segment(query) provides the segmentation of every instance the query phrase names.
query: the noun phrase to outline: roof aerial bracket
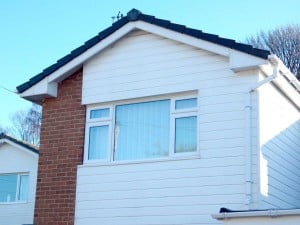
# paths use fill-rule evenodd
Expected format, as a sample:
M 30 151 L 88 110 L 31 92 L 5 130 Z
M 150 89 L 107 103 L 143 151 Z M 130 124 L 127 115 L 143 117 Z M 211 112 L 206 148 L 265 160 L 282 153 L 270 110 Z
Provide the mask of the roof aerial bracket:
M 112 18 L 112 23 L 114 23 L 114 22 L 119 20 L 123 18 L 123 14 L 119 11 L 117 15 L 115 16 L 110 17 Z

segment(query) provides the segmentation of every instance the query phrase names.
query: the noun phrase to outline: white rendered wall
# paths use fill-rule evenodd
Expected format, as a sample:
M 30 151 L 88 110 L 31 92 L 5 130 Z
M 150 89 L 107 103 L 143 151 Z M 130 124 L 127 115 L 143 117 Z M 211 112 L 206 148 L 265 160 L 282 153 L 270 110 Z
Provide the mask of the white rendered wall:
M 134 32 L 89 61 L 84 65 L 82 100 L 84 104 L 91 104 L 156 95 L 197 90 L 199 102 L 199 145 L 200 153 L 199 157 L 183 160 L 170 160 L 122 164 L 118 163 L 103 165 L 83 165 L 78 168 L 75 225 L 97 224 L 116 225 L 128 225 L 205 224 L 220 224 L 209 215 L 218 212 L 220 207 L 227 207 L 237 209 L 246 209 L 245 200 L 245 93 L 258 79 L 258 73 L 251 71 L 237 75 L 230 70 L 228 59 L 217 55 L 150 34 L 142 32 Z M 252 142 L 257 142 L 256 133 L 253 132 Z M 254 104 L 254 116 L 256 112 L 256 104 Z M 253 131 L 257 128 L 253 122 Z
M 7 173 L 29 173 L 29 186 L 28 201 L 23 203 L 13 202 L 15 203 L 0 203 L 0 225 L 14 225 L 31 224 L 33 223 L 34 209 L 35 196 L 37 175 L 38 155 L 27 150 L 22 149 L 18 149 L 18 148 L 7 143 L 0 145 L 0 174 Z
M 297 108 L 271 84 L 266 84 L 259 89 L 259 94 L 260 98 L 259 105 L 260 141 L 260 156 L 259 167 L 260 175 L 259 186 L 257 190 L 261 197 L 262 203 L 259 208 L 282 208 L 287 209 L 300 207 L 300 122 L 300 114 Z

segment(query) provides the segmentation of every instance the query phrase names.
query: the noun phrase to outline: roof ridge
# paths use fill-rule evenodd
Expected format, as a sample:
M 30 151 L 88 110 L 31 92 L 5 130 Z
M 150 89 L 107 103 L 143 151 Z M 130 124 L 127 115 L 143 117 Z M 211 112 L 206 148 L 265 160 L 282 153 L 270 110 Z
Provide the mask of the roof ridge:
M 61 58 L 55 63 L 46 68 L 40 73 L 34 76 L 28 81 L 16 87 L 18 92 L 21 93 L 25 91 L 31 87 L 75 58 L 98 43 L 129 22 L 136 21 L 140 20 L 154 25 L 191 36 L 195 38 L 200 39 L 207 41 L 246 53 L 260 58 L 267 59 L 270 52 L 266 50 L 255 48 L 253 46 L 241 43 L 236 42 L 235 40 L 231 39 L 224 38 L 214 34 L 206 33 L 201 30 L 196 29 L 184 26 L 184 25 L 173 23 L 168 20 L 160 19 L 150 15 L 144 14 L 140 11 L 134 8 L 127 13 L 127 15 L 114 23 L 109 27 L 100 32 L 95 36 L 85 42 L 84 44 L 73 50 L 68 54 Z

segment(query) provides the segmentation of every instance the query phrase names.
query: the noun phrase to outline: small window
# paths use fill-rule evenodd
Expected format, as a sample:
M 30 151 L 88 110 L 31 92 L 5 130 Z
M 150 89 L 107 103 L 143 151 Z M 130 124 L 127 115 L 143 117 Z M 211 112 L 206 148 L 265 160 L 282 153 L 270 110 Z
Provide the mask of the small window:
M 24 174 L 3 174 L 1 175 L 0 176 L 0 202 L 10 202 L 25 201 L 27 200 L 29 183 L 29 176 Z
M 105 108 L 103 109 L 99 109 L 91 110 L 90 113 L 90 119 L 100 119 L 104 118 L 109 117 L 110 111 L 110 109 L 109 108 Z
M 109 137 L 108 139 L 109 131 L 109 126 L 107 125 L 103 125 L 105 126 L 100 126 L 90 127 L 89 130 L 89 145 L 88 158 L 89 160 L 102 159 L 106 159 L 108 155 L 108 145 Z
M 175 109 L 178 110 L 184 109 L 195 108 L 197 107 L 197 98 L 192 98 L 188 99 L 176 100 L 175 105 Z
M 26 201 L 27 199 L 29 183 L 29 176 L 27 175 L 20 175 L 19 191 L 18 200 L 21 201 Z
M 186 117 L 176 118 L 175 121 L 175 153 L 191 152 L 195 152 L 197 149 L 197 122 L 197 118 L 196 116 L 192 116 L 190 117 Z

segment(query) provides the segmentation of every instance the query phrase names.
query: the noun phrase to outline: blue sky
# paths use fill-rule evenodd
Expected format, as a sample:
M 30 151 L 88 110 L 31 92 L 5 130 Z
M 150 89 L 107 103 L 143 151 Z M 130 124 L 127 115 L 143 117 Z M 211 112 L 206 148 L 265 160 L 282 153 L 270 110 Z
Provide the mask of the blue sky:
M 145 13 L 177 23 L 182 24 L 224 37 L 233 39 L 243 42 L 247 36 L 254 34 L 260 30 L 267 30 L 290 23 L 300 23 L 300 0 L 273 1 L 267 0 L 253 0 L 249 1 L 245 0 L 165 0 L 158 1 L 134 0 L 112 0 L 108 1 L 92 0 L 18 0 L 0 1 L 0 24 L 1 30 L 0 37 L 0 63 L 1 67 L 0 78 L 0 126 L 10 126 L 9 117 L 13 112 L 30 107 L 31 103 L 22 99 L 15 94 L 5 90 L 2 87 L 12 90 L 53 63 L 57 60 L 95 35 L 102 30 L 111 25 L 111 17 L 115 15 L 120 11 L 125 15 L 131 8 L 136 8 Z

